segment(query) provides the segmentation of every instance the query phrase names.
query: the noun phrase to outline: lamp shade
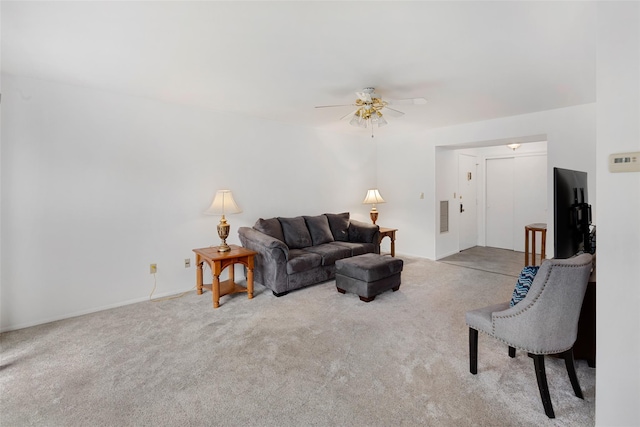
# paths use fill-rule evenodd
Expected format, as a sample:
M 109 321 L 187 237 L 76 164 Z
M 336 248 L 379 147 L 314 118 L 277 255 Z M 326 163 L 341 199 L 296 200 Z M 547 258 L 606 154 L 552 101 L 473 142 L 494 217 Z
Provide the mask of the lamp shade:
M 242 212 L 242 211 L 236 203 L 230 190 L 218 190 L 211 205 L 204 213 L 210 215 L 217 215 L 234 214 Z
M 363 202 L 363 204 L 373 204 L 386 203 L 380 194 L 378 189 L 369 189 L 365 198 Z

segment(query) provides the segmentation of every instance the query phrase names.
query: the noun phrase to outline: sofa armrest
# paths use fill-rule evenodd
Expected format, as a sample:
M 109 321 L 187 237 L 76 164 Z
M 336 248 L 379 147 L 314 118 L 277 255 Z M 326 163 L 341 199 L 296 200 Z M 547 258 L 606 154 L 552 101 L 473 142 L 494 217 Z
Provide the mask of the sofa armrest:
M 379 233 L 379 227 L 378 225 L 366 223 L 354 220 L 351 220 L 349 226 L 349 241 L 357 243 L 373 243 L 378 245 L 380 236 Z
M 238 230 L 239 237 L 243 247 L 259 252 L 255 257 L 254 274 L 254 280 L 277 293 L 283 292 L 282 287 L 288 286 L 288 277 L 286 267 L 289 256 L 289 248 L 284 242 L 249 227 L 240 227 Z
M 285 262 L 288 260 L 289 252 L 288 246 L 280 240 L 272 237 L 249 227 L 239 227 L 238 232 L 242 245 L 247 248 L 269 256 L 275 260 Z

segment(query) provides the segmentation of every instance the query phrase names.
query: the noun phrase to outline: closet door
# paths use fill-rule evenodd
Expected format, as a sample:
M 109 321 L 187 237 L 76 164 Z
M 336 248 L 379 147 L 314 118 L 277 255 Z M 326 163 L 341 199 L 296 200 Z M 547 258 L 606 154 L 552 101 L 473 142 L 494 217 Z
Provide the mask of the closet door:
M 486 164 L 486 246 L 520 251 L 524 252 L 524 227 L 529 224 L 536 223 L 547 223 L 547 155 L 529 155 L 511 158 L 487 159 Z M 540 253 L 540 242 L 539 237 L 536 252 Z
M 514 159 L 515 163 L 514 188 L 515 192 L 514 215 L 514 231 L 515 235 L 514 244 L 515 250 L 520 251 L 524 251 L 525 238 L 524 235 L 524 226 L 535 223 L 547 223 L 547 155 L 533 155 L 528 156 L 517 157 Z M 540 253 L 541 246 L 540 235 L 538 232 L 537 238 L 536 253 Z M 553 242 L 553 237 L 547 235 L 547 241 Z
M 486 246 L 514 250 L 514 244 L 514 158 L 502 158 L 498 159 L 486 159 Z

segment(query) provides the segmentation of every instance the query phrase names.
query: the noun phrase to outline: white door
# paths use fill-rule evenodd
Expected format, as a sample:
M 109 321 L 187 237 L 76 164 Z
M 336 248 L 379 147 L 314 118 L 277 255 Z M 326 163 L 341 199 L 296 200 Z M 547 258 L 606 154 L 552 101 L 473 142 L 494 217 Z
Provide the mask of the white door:
M 514 220 L 515 239 L 514 240 L 515 250 L 524 251 L 525 243 L 524 227 L 532 223 L 547 223 L 547 155 L 532 155 L 530 156 L 515 157 L 515 169 L 516 173 L 513 180 L 515 189 Z M 541 245 L 541 238 L 539 233 L 537 233 L 536 253 L 540 253 Z M 549 237 L 547 234 L 547 239 L 549 242 Z
M 459 250 L 464 250 L 473 247 L 477 245 L 477 174 L 476 157 L 462 154 L 458 155 L 458 200 L 459 206 L 457 207 L 459 214 Z
M 486 159 L 486 246 L 514 250 L 514 244 L 514 158 L 503 158 L 499 159 Z

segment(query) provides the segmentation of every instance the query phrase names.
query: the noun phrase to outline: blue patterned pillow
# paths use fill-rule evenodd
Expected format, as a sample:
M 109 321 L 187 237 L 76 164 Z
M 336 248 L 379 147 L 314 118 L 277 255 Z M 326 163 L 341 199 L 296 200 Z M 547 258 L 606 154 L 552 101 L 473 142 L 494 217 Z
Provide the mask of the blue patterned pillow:
M 510 302 L 510 307 L 514 306 L 523 299 L 524 299 L 539 269 L 539 266 L 527 266 L 522 270 L 520 274 L 513 293 L 512 298 Z

